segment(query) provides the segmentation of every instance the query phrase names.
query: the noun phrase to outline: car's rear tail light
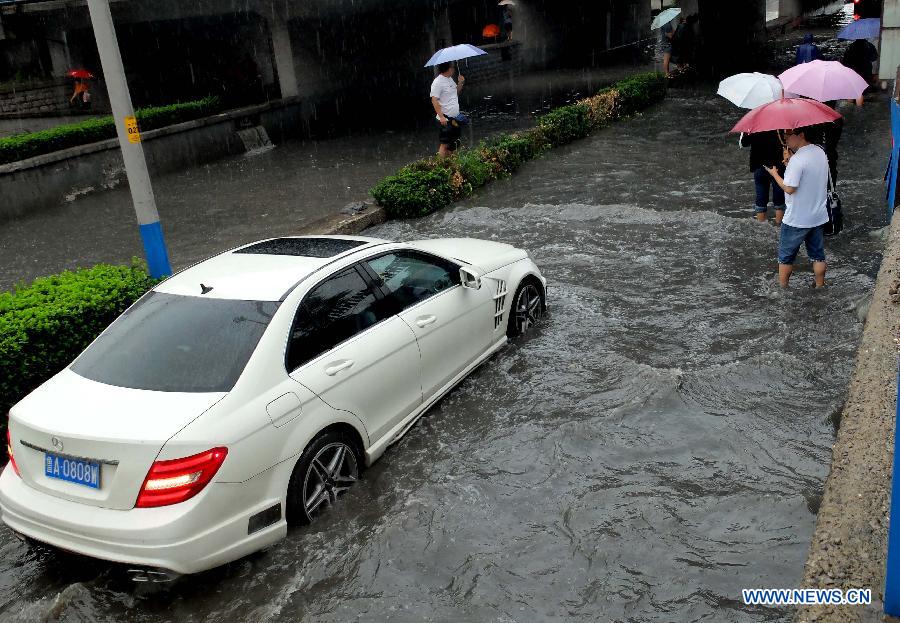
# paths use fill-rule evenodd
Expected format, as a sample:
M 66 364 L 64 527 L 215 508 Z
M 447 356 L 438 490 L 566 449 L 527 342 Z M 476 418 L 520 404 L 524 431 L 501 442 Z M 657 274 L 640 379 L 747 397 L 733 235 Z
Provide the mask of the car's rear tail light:
M 136 501 L 136 507 L 143 508 L 164 506 L 179 503 L 194 497 L 209 483 L 222 464 L 227 454 L 227 448 L 218 447 L 199 454 L 184 458 L 154 462 L 149 471 Z
M 17 475 L 21 477 L 20 471 L 17 465 L 13 453 L 12 448 L 11 433 L 7 427 L 7 452 L 9 461 L 14 471 Z

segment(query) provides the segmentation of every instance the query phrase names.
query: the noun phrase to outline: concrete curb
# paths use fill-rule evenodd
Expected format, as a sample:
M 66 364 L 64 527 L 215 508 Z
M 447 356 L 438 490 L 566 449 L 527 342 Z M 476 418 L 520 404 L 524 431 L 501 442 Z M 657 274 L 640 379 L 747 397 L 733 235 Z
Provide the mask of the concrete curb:
M 325 217 L 301 228 L 298 234 L 305 235 L 317 234 L 324 235 L 338 234 L 349 235 L 357 234 L 368 228 L 385 222 L 387 218 L 384 208 L 377 206 L 368 206 L 363 211 L 350 216 L 341 214 Z
M 897 380 L 897 331 L 900 326 L 900 305 L 892 301 L 891 291 L 900 280 L 900 214 L 894 215 L 857 357 L 833 452 L 831 471 L 827 481 L 805 567 L 802 588 L 871 588 L 873 601 L 871 606 L 808 606 L 799 609 L 795 617 L 798 622 L 834 622 L 881 621 L 884 585 L 893 452 Z

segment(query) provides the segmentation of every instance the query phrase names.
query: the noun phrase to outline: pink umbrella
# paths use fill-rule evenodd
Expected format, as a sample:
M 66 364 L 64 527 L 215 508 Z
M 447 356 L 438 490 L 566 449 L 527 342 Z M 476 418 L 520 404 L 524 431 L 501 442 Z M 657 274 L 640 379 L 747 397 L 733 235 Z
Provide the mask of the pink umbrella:
M 817 100 L 821 102 L 844 99 L 857 99 L 868 86 L 867 82 L 851 69 L 836 61 L 815 60 L 811 62 L 795 66 L 781 74 L 779 78 L 784 86 L 784 90 Z
M 774 130 L 793 129 L 833 121 L 841 117 L 840 114 L 820 102 L 807 99 L 781 99 L 754 109 L 744 116 L 734 127 L 731 132 L 751 133 Z

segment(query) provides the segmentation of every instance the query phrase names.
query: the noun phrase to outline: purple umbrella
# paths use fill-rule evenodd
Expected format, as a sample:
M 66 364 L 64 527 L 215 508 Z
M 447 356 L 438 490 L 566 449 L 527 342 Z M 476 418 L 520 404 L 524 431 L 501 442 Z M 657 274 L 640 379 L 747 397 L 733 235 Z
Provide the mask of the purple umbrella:
M 785 91 L 823 102 L 845 99 L 855 99 L 860 96 L 869 84 L 854 71 L 836 61 L 828 61 L 816 60 L 811 62 L 795 66 L 778 76 L 782 83 Z
M 881 28 L 881 20 L 876 18 L 868 18 L 854 21 L 845 27 L 838 33 L 837 38 L 847 40 L 870 39 L 875 39 L 880 36 Z

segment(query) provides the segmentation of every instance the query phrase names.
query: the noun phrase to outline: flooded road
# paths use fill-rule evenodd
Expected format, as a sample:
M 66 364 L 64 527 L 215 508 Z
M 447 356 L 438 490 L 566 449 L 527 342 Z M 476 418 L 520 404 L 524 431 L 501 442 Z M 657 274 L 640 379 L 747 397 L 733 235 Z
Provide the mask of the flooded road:
M 153 178 L 153 187 L 173 266 L 177 271 L 225 249 L 263 238 L 292 234 L 318 219 L 335 214 L 349 204 L 365 200 L 369 189 L 380 179 L 412 161 L 437 152 L 437 129 L 431 123 L 427 98 L 423 97 L 422 119 L 379 120 L 379 124 L 393 129 L 366 128 L 333 139 L 286 142 L 265 153 L 236 156 Z M 112 190 L 84 195 L 74 193 L 63 204 L 0 223 L 0 290 L 8 289 L 19 281 L 102 262 L 127 264 L 132 257 L 144 257 L 127 184 Z M 496 133 L 535 125 L 535 116 L 647 68 L 623 65 L 590 70 L 539 72 L 509 83 L 502 80 L 474 85 L 463 92 L 462 104 L 474 119 L 463 135 L 464 144 L 473 145 Z
M 863 309 L 879 265 L 885 219 L 881 178 L 889 142 L 885 98 L 849 111 L 841 149 L 841 189 L 849 227 L 828 246 L 830 288 L 814 292 L 808 262 L 800 261 L 791 290 L 782 292 L 775 281 L 776 227 L 752 220 L 753 186 L 745 152 L 727 131 L 741 113 L 708 92 L 673 91 L 664 104 L 564 149 L 556 150 L 454 208 L 418 221 L 388 223 L 366 233 L 399 240 L 438 236 L 473 236 L 507 241 L 528 249 L 548 277 L 550 315 L 533 335 L 500 352 L 449 395 L 374 466 L 337 509 L 263 553 L 170 586 L 131 585 L 117 566 L 27 547 L 0 530 L 0 618 L 12 621 L 442 621 L 789 621 L 791 610 L 743 607 L 740 588 L 798 585 L 829 460 L 835 417 L 840 411 L 861 330 Z

